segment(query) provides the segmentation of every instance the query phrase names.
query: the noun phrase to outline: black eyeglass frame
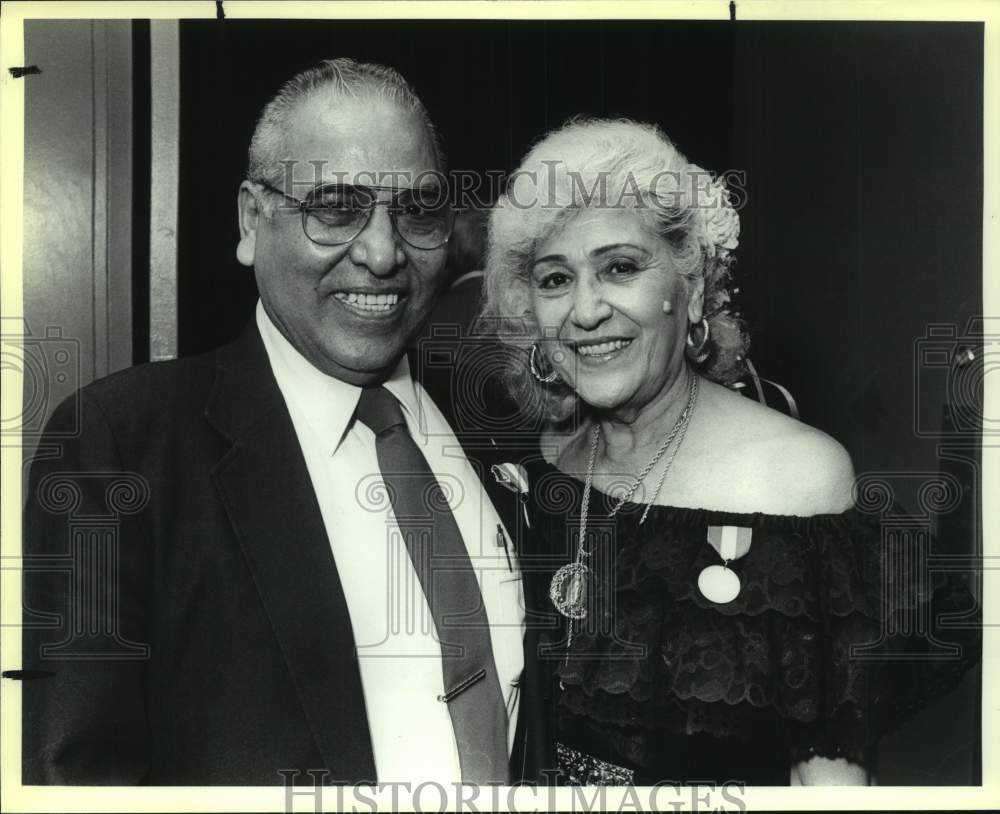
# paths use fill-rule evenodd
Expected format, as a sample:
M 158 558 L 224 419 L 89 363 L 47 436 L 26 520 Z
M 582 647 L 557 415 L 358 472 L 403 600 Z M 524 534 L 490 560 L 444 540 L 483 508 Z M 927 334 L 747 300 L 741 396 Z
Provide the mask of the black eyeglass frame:
M 397 223 L 398 199 L 401 194 L 416 191 L 412 188 L 371 185 L 329 183 L 316 185 L 305 198 L 299 198 L 280 189 L 265 181 L 259 180 L 252 182 L 271 192 L 281 196 L 295 204 L 295 208 L 301 212 L 301 223 L 304 235 L 314 244 L 324 246 L 336 246 L 349 244 L 360 235 L 370 222 L 372 214 L 377 206 L 387 206 L 394 232 L 409 246 L 420 251 L 432 251 L 447 245 L 453 233 L 455 218 L 454 210 L 446 203 L 441 207 L 449 212 L 447 235 L 442 242 L 430 247 L 415 245 L 403 234 Z M 371 191 L 387 191 L 393 193 L 389 200 L 379 201 L 375 195 L 371 195 L 371 202 L 367 207 L 367 213 L 357 232 L 350 239 L 334 242 L 320 242 L 310 235 L 306 225 L 310 210 L 320 210 L 325 207 L 313 205 L 310 199 L 318 190 L 339 189 Z

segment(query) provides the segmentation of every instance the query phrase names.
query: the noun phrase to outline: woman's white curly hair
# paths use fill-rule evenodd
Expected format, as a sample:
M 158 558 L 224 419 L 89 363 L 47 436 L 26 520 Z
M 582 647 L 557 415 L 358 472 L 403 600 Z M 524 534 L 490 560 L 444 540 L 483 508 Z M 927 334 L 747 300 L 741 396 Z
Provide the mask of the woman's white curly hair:
M 676 270 L 688 284 L 703 279 L 703 312 L 710 326 L 709 355 L 700 363 L 689 352 L 689 362 L 710 379 L 729 384 L 744 374 L 744 357 L 749 344 L 740 319 L 729 312 L 732 253 L 738 242 L 739 220 L 724 184 L 688 161 L 657 126 L 625 119 L 575 119 L 544 137 L 526 156 L 491 213 L 483 309 L 478 329 L 496 334 L 509 347 L 502 376 L 517 403 L 539 409 L 551 420 L 558 421 L 571 415 L 577 403 L 574 392 L 559 381 L 543 386 L 529 373 L 528 356 L 531 346 L 542 337 L 530 308 L 529 271 L 538 244 L 580 209 L 599 206 L 632 207 L 664 241 Z

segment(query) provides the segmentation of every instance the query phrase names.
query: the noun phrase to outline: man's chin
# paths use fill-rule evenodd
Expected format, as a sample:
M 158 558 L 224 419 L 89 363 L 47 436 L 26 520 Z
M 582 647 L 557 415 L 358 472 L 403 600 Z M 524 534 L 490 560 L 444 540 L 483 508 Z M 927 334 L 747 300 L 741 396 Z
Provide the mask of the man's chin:
M 381 348 L 378 353 L 367 354 L 360 353 L 347 356 L 343 355 L 324 354 L 322 359 L 312 361 L 314 366 L 326 374 L 345 382 L 358 386 L 367 386 L 382 383 L 392 375 L 405 353 L 405 347 L 400 347 L 390 354 Z

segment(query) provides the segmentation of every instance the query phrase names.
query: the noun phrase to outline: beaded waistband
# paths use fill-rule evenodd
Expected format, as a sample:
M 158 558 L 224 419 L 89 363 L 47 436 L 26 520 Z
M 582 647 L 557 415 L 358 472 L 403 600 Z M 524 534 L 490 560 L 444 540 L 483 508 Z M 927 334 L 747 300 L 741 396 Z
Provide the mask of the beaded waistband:
M 556 743 L 558 766 L 563 775 L 565 784 L 581 786 L 621 786 L 634 784 L 634 771 L 567 746 L 561 743 Z

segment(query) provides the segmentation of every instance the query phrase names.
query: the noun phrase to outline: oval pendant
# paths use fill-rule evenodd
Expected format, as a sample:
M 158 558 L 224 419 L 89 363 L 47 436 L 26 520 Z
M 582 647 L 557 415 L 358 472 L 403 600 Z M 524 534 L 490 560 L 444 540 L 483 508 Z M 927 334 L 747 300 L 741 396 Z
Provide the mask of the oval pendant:
M 700 591 L 709 601 L 718 604 L 724 604 L 732 601 L 738 596 L 741 586 L 739 578 L 733 571 L 722 565 L 712 565 L 706 567 L 699 573 L 697 585 Z
M 587 588 L 590 572 L 587 566 L 579 562 L 575 562 L 560 567 L 554 575 L 550 584 L 550 598 L 554 606 L 562 615 L 572 619 L 582 619 L 586 617 Z

